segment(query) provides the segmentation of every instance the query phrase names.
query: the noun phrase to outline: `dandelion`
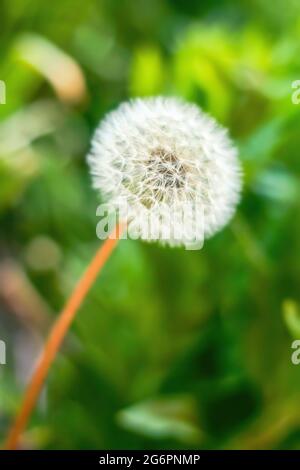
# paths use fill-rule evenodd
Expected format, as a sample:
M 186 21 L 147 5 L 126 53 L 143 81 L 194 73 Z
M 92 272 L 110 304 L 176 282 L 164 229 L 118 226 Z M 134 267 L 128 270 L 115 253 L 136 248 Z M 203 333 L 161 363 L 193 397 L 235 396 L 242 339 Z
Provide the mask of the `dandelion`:
M 241 186 L 241 172 L 236 150 L 224 129 L 196 106 L 174 98 L 155 97 L 157 98 L 137 99 L 120 105 L 118 109 L 108 114 L 96 131 L 92 143 L 91 151 L 88 157 L 94 187 L 99 190 L 104 200 L 120 213 L 120 217 L 134 225 L 136 236 L 149 241 L 153 238 L 149 232 L 149 219 L 154 225 L 155 238 L 173 245 L 186 245 L 190 239 L 195 240 L 203 236 L 208 238 L 222 228 L 232 217 L 239 198 Z M 189 226 L 189 238 L 187 239 L 183 219 Z M 187 213 L 191 216 L 183 218 Z
M 21 409 L 11 429 L 6 444 L 7 449 L 15 449 L 31 414 L 50 367 L 75 315 L 100 271 L 112 252 L 125 227 L 129 224 L 133 224 L 136 235 L 145 240 L 157 239 L 169 244 L 188 246 L 190 242 L 211 236 L 223 227 L 231 218 L 238 202 L 241 186 L 241 173 L 236 151 L 225 130 L 218 125 L 215 120 L 205 114 L 197 107 L 183 102 L 177 99 L 157 97 L 158 98 L 138 99 L 124 104 L 107 116 L 96 131 L 88 158 L 94 187 L 100 191 L 104 199 L 119 212 L 124 221 L 117 224 L 112 235 L 102 245 L 72 293 L 65 307 L 54 324 L 31 380 L 26 391 Z M 153 222 L 155 234 L 149 232 L 147 223 L 150 218 Z M 187 224 L 190 232 L 188 237 L 184 229 Z M 201 225 L 197 218 L 197 214 L 201 214 Z

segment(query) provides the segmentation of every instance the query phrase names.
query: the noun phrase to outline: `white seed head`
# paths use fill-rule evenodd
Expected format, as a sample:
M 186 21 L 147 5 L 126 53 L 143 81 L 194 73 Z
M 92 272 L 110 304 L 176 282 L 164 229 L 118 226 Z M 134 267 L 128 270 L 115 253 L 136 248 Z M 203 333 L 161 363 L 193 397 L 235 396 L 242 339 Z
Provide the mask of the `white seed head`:
M 224 226 L 232 216 L 239 199 L 241 184 L 241 171 L 236 150 L 224 129 L 195 105 L 187 103 L 175 98 L 155 97 L 154 98 L 136 99 L 120 105 L 116 110 L 109 113 L 96 130 L 88 158 L 94 187 L 100 190 L 103 198 L 125 218 L 130 222 L 136 236 L 145 239 L 158 239 L 171 245 L 187 245 L 191 242 L 210 237 Z M 151 234 L 149 230 L 149 220 L 151 220 Z

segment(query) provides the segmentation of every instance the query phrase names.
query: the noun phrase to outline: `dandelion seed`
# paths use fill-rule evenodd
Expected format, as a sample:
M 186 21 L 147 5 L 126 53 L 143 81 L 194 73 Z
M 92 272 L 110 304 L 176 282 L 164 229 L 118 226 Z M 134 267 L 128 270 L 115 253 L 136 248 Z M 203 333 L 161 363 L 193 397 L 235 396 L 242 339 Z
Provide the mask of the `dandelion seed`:
M 114 111 L 110 112 L 96 130 L 88 158 L 94 187 L 99 190 L 104 200 L 113 206 L 127 222 L 132 222 L 138 237 L 148 240 L 155 238 L 173 245 L 187 245 L 188 240 L 210 237 L 224 226 L 233 215 L 240 196 L 241 184 L 241 170 L 236 150 L 224 129 L 212 118 L 203 112 L 195 105 L 186 103 L 176 98 L 153 97 L 155 98 L 138 99 L 122 104 Z M 148 220 L 152 221 L 155 237 L 149 234 Z M 185 236 L 188 224 L 189 237 Z M 201 221 L 195 216 L 201 214 Z

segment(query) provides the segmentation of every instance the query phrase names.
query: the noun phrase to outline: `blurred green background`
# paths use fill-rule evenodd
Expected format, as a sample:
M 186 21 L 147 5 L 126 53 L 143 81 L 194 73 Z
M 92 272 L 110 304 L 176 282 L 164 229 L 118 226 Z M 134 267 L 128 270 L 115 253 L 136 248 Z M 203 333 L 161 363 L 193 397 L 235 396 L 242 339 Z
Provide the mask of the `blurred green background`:
M 85 157 L 93 130 L 105 113 L 130 97 L 162 94 L 179 96 L 197 103 L 228 127 L 238 146 L 245 173 L 244 195 L 233 222 L 196 252 L 128 240 L 122 241 L 88 296 L 49 375 L 46 386 L 21 444 L 26 448 L 59 449 L 154 449 L 165 448 L 300 449 L 300 415 L 299 402 L 300 368 L 291 363 L 292 341 L 300 338 L 299 267 L 300 236 L 299 197 L 300 106 L 292 105 L 292 82 L 300 78 L 300 8 L 298 0 L 239 0 L 202 0 L 59 0 L 44 3 L 37 0 L 0 0 L 0 79 L 6 82 L 6 104 L 0 105 L 0 336 L 6 343 L 8 364 L 0 366 L 0 441 L 4 438 L 46 334 L 75 283 L 99 245 L 96 235 L 98 197 L 91 188 Z

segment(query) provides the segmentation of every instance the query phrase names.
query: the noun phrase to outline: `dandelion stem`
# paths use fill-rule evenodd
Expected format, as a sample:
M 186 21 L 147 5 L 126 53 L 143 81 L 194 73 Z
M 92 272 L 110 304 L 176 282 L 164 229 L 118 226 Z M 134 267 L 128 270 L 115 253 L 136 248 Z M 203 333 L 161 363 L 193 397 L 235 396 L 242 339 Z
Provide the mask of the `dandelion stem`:
M 78 310 L 99 273 L 107 261 L 121 236 L 125 226 L 121 224 L 117 224 L 109 238 L 103 243 L 92 260 L 87 269 L 71 294 L 64 308 L 54 324 L 47 340 L 31 379 L 24 394 L 23 402 L 20 410 L 9 432 L 5 445 L 5 449 L 13 450 L 17 448 L 20 437 L 27 424 L 37 400 L 51 365 L 54 360 L 64 338 Z

